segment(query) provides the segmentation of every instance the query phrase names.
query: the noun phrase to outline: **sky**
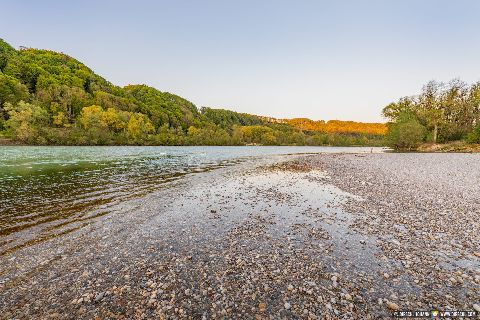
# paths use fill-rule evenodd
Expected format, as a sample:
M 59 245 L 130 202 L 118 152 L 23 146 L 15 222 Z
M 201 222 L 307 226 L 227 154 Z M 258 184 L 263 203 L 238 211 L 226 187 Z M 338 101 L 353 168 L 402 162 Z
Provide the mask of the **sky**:
M 459 78 L 470 83 L 480 80 L 480 1 L 474 0 L 369 0 L 359 1 L 207 0 L 63 1 L 44 1 L 0 0 L 0 37 L 15 47 L 24 46 L 63 52 L 83 62 L 97 73 L 116 85 L 145 84 L 179 95 L 195 103 L 198 107 L 205 106 L 280 118 L 304 117 L 328 120 L 335 119 L 371 122 L 382 121 L 381 108 L 401 97 L 417 94 L 426 82 L 433 79 L 443 81 Z

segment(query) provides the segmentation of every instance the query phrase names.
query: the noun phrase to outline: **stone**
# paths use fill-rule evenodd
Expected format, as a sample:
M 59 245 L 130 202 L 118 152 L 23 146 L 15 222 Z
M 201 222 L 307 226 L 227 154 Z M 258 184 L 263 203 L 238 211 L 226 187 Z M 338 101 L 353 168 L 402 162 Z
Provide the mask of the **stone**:
M 259 303 L 258 308 L 260 312 L 264 312 L 266 308 L 266 304 L 262 302 L 263 303 Z
M 103 293 L 98 293 L 95 297 L 94 301 L 96 302 L 100 302 L 104 297 L 106 295 L 102 292 Z
M 386 304 L 388 308 L 394 311 L 400 310 L 399 309 L 399 307 L 396 303 L 388 301 L 387 302 Z

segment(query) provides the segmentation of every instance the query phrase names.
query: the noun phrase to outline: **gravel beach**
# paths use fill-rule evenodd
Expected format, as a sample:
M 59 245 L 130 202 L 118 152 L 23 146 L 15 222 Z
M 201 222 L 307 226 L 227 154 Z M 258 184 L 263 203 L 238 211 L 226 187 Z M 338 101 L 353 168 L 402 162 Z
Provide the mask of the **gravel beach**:
M 0 319 L 364 319 L 389 319 L 395 310 L 480 310 L 480 156 L 473 154 L 372 153 L 368 154 L 333 154 L 273 156 L 187 176 L 145 196 L 119 203 L 112 214 L 103 216 L 74 232 L 4 254 L 0 260 Z

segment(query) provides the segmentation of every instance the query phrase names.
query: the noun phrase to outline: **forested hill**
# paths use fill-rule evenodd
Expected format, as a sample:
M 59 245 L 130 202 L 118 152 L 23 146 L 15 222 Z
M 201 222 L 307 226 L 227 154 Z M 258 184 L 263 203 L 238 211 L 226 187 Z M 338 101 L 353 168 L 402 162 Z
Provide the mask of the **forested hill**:
M 65 54 L 52 51 L 27 48 L 15 49 L 0 38 L 0 138 L 8 138 L 21 143 L 34 144 L 90 145 L 119 144 L 148 145 L 237 145 L 252 144 L 275 145 L 382 145 L 385 128 L 384 124 L 367 124 L 340 121 L 316 122 L 306 119 L 279 120 L 220 109 L 199 108 L 185 98 L 144 85 L 129 85 L 122 88 L 112 84 L 75 59 Z
M 382 123 L 364 123 L 352 121 L 346 121 L 334 120 L 326 121 L 322 120 L 316 121 L 304 118 L 296 118 L 292 119 L 287 119 L 283 121 L 286 123 L 302 130 L 311 131 L 316 131 L 334 133 L 357 133 L 379 135 L 384 135 L 387 130 L 387 126 Z

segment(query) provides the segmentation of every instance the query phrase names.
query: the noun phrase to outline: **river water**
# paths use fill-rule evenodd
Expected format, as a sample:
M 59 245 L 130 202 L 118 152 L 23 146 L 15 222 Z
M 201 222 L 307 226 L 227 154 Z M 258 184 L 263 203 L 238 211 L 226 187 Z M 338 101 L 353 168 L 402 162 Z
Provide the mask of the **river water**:
M 382 152 L 381 148 L 333 147 L 151 147 L 51 147 L 6 146 L 0 148 L 0 255 L 41 240 L 78 229 L 100 216 L 111 214 L 115 206 L 128 199 L 139 197 L 163 187 L 167 187 L 169 182 L 179 179 L 188 174 L 193 174 L 261 157 L 286 154 L 321 153 Z

